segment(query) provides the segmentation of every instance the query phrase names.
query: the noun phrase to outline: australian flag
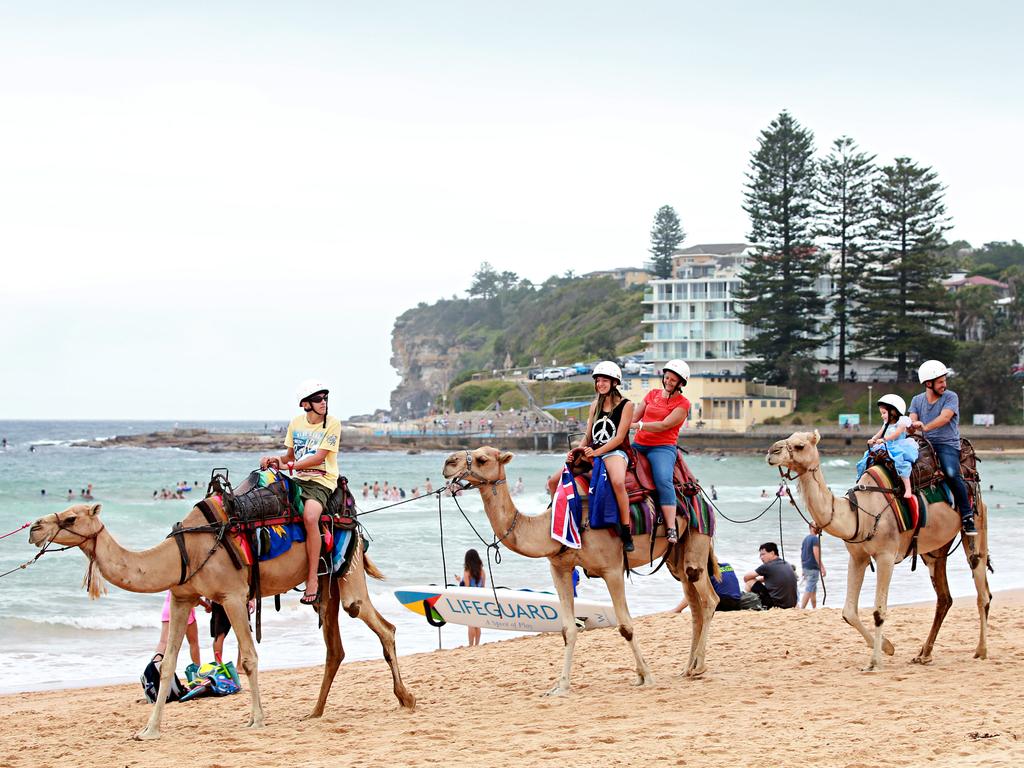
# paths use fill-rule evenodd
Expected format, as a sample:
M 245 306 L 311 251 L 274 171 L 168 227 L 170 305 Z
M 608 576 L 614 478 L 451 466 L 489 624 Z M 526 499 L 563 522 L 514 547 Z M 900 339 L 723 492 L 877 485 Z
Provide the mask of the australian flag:
M 552 527 L 551 534 L 552 538 L 570 548 L 579 549 L 581 545 L 581 539 L 579 531 L 582 517 L 582 502 L 577 492 L 574 480 L 567 464 L 563 469 L 561 479 L 552 499 Z

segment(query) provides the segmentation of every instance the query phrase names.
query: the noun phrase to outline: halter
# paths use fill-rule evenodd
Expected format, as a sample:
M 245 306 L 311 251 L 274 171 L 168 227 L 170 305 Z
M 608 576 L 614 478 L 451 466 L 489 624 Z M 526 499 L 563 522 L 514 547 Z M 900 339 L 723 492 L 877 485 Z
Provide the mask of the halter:
M 810 473 L 817 472 L 820 467 L 820 462 L 819 465 L 804 470 L 794 475 L 793 470 L 789 463 L 786 465 L 786 470 L 784 473 L 782 466 L 778 466 L 779 473 L 782 478 L 792 481 L 797 479 L 805 474 Z M 793 462 L 793 456 L 792 449 L 787 441 L 785 444 L 789 462 Z
M 480 475 L 472 469 L 473 458 L 470 450 L 466 449 L 464 459 L 466 467 L 464 471 L 450 481 L 449 485 L 453 485 L 462 490 L 466 490 L 473 487 L 491 486 L 492 494 L 496 497 L 498 492 L 497 486 L 507 483 L 506 478 L 501 477 L 497 480 L 490 480 Z M 471 478 L 477 481 L 476 485 L 466 482 L 466 478 Z

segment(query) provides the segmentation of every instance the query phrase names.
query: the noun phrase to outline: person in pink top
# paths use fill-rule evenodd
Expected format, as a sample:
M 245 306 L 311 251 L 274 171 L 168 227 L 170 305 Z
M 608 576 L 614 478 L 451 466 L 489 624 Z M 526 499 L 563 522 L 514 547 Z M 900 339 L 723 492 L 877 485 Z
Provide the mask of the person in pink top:
M 690 375 L 689 367 L 684 360 L 675 359 L 667 362 L 662 370 L 662 388 L 650 391 L 635 409 L 633 418 L 636 426 L 633 448 L 648 458 L 657 490 L 658 499 L 666 524 L 667 538 L 670 543 L 676 543 L 678 539 L 676 524 L 676 500 L 673 479 L 678 434 L 689 413 L 690 401 L 680 393 Z

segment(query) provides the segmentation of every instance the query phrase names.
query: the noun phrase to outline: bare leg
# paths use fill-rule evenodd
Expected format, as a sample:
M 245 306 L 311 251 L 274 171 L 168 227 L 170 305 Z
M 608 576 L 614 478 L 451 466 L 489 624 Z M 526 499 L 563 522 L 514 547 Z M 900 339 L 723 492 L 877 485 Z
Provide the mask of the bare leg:
M 634 656 L 636 665 L 635 669 L 636 675 L 633 684 L 637 686 L 652 685 L 654 681 L 651 671 L 643 657 L 637 640 L 635 636 L 631 617 L 628 608 L 625 593 L 623 572 L 617 568 L 604 574 L 603 577 L 608 587 L 619 625 L 619 632 L 629 644 Z
M 258 659 L 255 644 L 249 624 L 247 606 L 247 593 L 226 595 L 222 604 L 238 640 L 240 665 L 247 677 L 250 688 L 251 704 L 251 714 L 248 728 L 262 728 L 264 724 L 263 712 L 261 704 L 258 680 Z
M 170 689 L 170 681 L 175 671 L 178 655 L 184 634 L 188 615 L 193 605 L 190 601 L 180 599 L 172 593 L 168 626 L 167 645 L 166 653 L 160 667 L 160 682 L 156 701 L 146 726 L 135 735 L 135 740 L 153 740 L 160 738 L 160 726 L 163 708 Z
M 578 631 L 575 621 L 573 592 L 572 587 L 572 569 L 566 570 L 557 568 L 553 561 L 549 561 L 550 568 L 554 584 L 559 597 L 560 608 L 562 616 L 562 634 L 565 648 L 561 675 L 556 685 L 544 695 L 559 695 L 569 692 L 571 684 L 570 680 L 573 654 Z
M 904 489 L 904 498 L 909 499 L 913 497 L 913 493 L 912 493 L 910 477 L 901 477 L 903 483 Z
M 198 666 L 201 662 L 200 647 L 198 633 L 198 622 L 194 621 L 186 626 L 186 637 L 189 644 L 191 661 Z
M 305 545 L 308 565 L 304 599 L 316 594 L 318 581 L 317 576 L 318 566 L 321 548 L 319 521 L 323 508 L 319 502 L 312 500 L 306 500 L 303 509 L 303 518 L 306 535 Z

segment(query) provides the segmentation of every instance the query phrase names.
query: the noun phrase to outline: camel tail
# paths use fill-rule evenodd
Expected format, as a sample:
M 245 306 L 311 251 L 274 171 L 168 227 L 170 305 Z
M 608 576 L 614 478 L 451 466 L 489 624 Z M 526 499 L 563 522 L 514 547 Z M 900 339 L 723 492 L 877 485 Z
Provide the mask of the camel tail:
M 386 576 L 379 570 L 364 552 L 363 559 L 365 573 L 375 579 L 380 580 L 385 580 Z

